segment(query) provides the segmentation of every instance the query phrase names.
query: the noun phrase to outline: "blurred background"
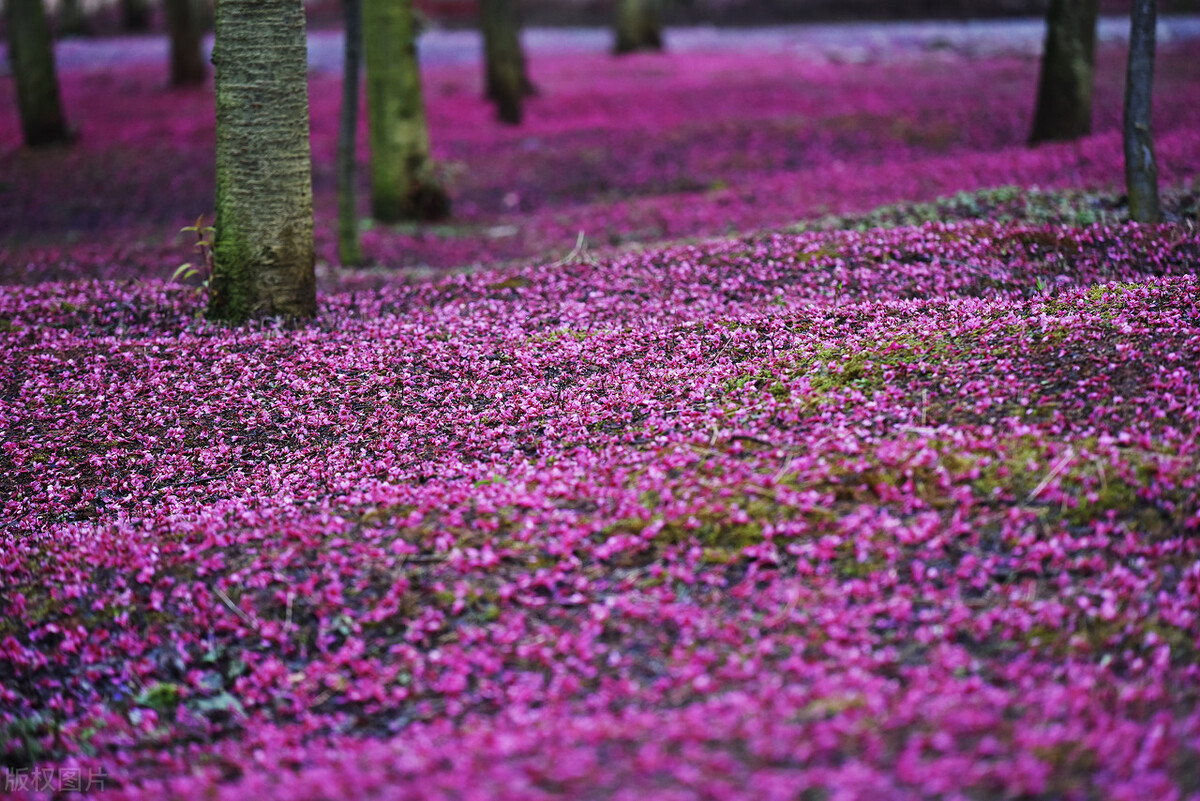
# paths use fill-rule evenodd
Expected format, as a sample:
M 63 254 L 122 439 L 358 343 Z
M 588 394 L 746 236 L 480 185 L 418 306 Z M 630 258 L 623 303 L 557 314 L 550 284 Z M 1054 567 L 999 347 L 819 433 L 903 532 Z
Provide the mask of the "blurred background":
M 762 25 L 824 21 L 946 19 L 1044 16 L 1049 0 L 662 0 L 662 19 L 669 25 Z M 56 21 L 59 35 L 107 35 L 145 31 L 160 31 L 166 26 L 161 0 L 46 0 L 46 6 Z M 525 24 L 536 26 L 605 26 L 611 24 L 613 0 L 521 0 L 520 5 Z M 475 26 L 478 19 L 478 0 L 416 0 L 417 7 L 432 25 L 451 28 Z M 341 0 L 308 0 L 310 27 L 332 27 L 341 25 Z M 1200 0 L 1158 0 L 1159 14 L 1200 13 Z M 1128 14 L 1130 0 L 1101 0 L 1101 13 L 1108 15 Z

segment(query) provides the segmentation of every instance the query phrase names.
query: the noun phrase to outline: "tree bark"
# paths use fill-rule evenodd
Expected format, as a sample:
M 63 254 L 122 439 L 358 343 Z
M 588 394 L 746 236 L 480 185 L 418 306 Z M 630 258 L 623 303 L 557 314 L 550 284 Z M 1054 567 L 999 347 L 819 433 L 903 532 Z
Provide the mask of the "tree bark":
M 363 14 L 371 161 L 372 212 L 374 217 L 387 223 L 404 219 L 431 220 L 446 217 L 450 211 L 448 195 L 435 179 L 416 48 L 412 0 L 364 0 Z
M 197 0 L 165 0 L 165 11 L 170 44 L 170 83 L 175 86 L 192 86 L 204 83 L 206 72 L 203 56 L 202 44 L 204 27 L 203 22 L 203 13 Z
M 312 199 L 305 19 L 303 0 L 217 0 L 214 55 L 216 104 L 216 209 L 214 263 L 208 310 L 210 318 L 238 322 L 254 317 L 308 317 L 316 314 L 314 228 Z
M 485 76 L 486 96 L 496 104 L 498 120 L 515 125 L 522 121 L 524 96 L 534 93 L 532 82 L 528 79 L 526 59 L 520 39 L 520 26 L 518 9 L 514 0 L 480 0 L 480 16 L 485 52 Z
M 1096 33 L 1099 0 L 1051 0 L 1047 13 L 1047 24 L 1044 53 L 1042 57 L 1038 93 L 1030 144 L 1048 141 L 1067 141 L 1087 135 L 1091 130 L 1091 115 Z
M 24 140 L 26 146 L 35 147 L 64 143 L 70 139 L 63 112 L 50 29 L 41 0 L 7 0 L 5 8 L 11 68 L 14 78 Z
M 121 0 L 119 7 L 121 24 L 123 30 L 131 32 L 144 32 L 150 28 L 150 8 L 147 0 Z
M 1157 168 L 1152 135 L 1152 90 L 1156 44 L 1156 0 L 1133 0 L 1131 8 L 1131 29 L 1127 69 L 1123 132 L 1126 180 L 1131 219 L 1138 222 L 1155 223 L 1162 221 L 1158 191 Z
M 337 152 L 338 236 L 339 260 L 344 265 L 357 265 L 363 263 L 356 206 L 356 147 L 361 64 L 362 58 L 362 21 L 360 0 L 342 0 L 345 26 L 343 90 Z
M 660 0 L 617 0 L 617 12 L 615 29 L 616 37 L 614 50 L 617 55 L 643 50 L 659 51 L 663 49 L 662 28 L 658 4 Z

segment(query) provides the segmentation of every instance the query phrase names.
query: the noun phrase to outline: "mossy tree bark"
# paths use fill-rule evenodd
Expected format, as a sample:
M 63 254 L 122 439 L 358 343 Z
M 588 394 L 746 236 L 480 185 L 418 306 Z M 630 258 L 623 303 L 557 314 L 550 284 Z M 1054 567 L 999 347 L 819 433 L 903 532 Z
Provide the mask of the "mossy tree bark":
M 394 222 L 405 219 L 428 220 L 443 218 L 449 214 L 449 198 L 434 174 L 416 47 L 416 32 L 412 0 L 363 0 L 364 45 L 366 65 L 371 171 L 372 215 L 383 222 Z
M 121 26 L 123 30 L 133 32 L 142 32 L 149 29 L 151 15 L 148 0 L 121 0 L 119 5 Z
M 616 36 L 614 50 L 618 55 L 644 50 L 663 50 L 662 26 L 659 6 L 660 0 L 617 0 L 615 32 Z
M 214 263 L 208 310 L 210 318 L 239 323 L 253 317 L 308 317 L 316 313 L 313 220 L 305 16 L 302 0 L 217 0 L 214 54 L 216 101 L 216 209 Z
M 1158 191 L 1157 168 L 1152 135 L 1152 90 L 1155 54 L 1156 0 L 1133 0 L 1131 11 L 1131 31 L 1128 56 L 1123 128 L 1126 181 L 1131 218 L 1138 222 L 1154 223 L 1162 221 Z
M 165 11 L 170 44 L 170 79 L 173 86 L 191 86 L 203 84 L 206 74 L 202 46 L 204 27 L 204 13 L 199 0 L 165 0 Z
M 15 82 L 19 112 L 25 145 L 36 147 L 68 142 L 70 137 L 65 121 L 56 71 L 52 37 L 42 0 L 7 0 L 5 7 L 11 69 Z
M 1045 45 L 1041 63 L 1038 93 L 1030 144 L 1048 141 L 1067 141 L 1087 135 L 1091 130 L 1091 116 L 1096 33 L 1099 0 L 1051 0 L 1047 13 Z
M 480 0 L 480 17 L 485 53 L 485 91 L 487 98 L 496 104 L 498 120 L 515 126 L 523 120 L 523 97 L 536 92 L 528 76 L 526 58 L 520 39 L 520 18 L 516 0 Z
M 363 263 L 356 205 L 356 149 L 360 80 L 360 69 L 362 58 L 362 21 L 360 0 L 342 0 L 345 32 L 343 87 L 337 151 L 338 236 L 339 260 L 344 265 L 357 265 Z

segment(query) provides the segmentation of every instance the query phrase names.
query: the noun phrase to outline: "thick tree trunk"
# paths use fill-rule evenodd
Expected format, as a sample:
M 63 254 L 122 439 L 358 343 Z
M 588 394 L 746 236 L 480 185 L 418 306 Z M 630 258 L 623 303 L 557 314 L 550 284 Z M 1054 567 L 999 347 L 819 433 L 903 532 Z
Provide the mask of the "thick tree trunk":
M 216 105 L 216 210 L 214 262 L 208 313 L 211 318 L 240 322 L 252 317 L 307 317 L 316 313 L 314 244 L 305 19 L 303 0 L 218 0 L 216 7 L 216 39 L 214 54 Z
M 56 71 L 52 39 L 42 0 L 7 0 L 5 7 L 11 69 L 15 80 L 18 105 L 25 144 L 31 147 L 43 146 L 66 142 L 70 137 L 65 121 Z
M 384 223 L 405 219 L 430 220 L 445 217 L 449 212 L 449 198 L 434 176 L 428 129 L 417 58 L 412 0 L 364 0 L 363 9 L 371 162 L 372 214 Z
M 1072 140 L 1090 134 L 1096 30 L 1099 0 L 1051 0 L 1047 13 L 1047 27 L 1033 127 L 1029 143 Z
M 149 29 L 151 16 L 149 3 L 145 0 L 121 0 L 119 5 L 121 26 L 123 30 L 131 32 L 142 32 Z
M 658 6 L 659 0 L 617 0 L 617 12 L 615 29 L 616 37 L 614 50 L 618 55 L 643 50 L 662 50 L 663 46 L 661 21 Z
M 1133 0 L 1131 11 L 1131 30 L 1128 59 L 1124 112 L 1124 146 L 1127 189 L 1131 218 L 1136 222 L 1154 223 L 1162 221 L 1158 191 L 1157 168 L 1152 137 L 1152 90 L 1156 44 L 1155 36 L 1156 18 L 1156 0 Z
M 165 0 L 166 19 L 170 41 L 170 83 L 175 86 L 187 86 L 203 84 L 206 74 L 202 46 L 204 28 L 203 13 L 198 0 Z
M 81 0 L 61 0 L 58 7 L 56 31 L 59 37 L 78 36 L 86 36 L 91 33 L 89 21 L 87 17 Z
M 361 249 L 356 203 L 356 147 L 361 64 L 362 58 L 362 21 L 360 0 L 342 0 L 345 28 L 343 91 L 337 152 L 338 235 L 339 259 L 343 265 L 359 265 L 363 260 Z
M 523 114 L 523 97 L 533 93 L 533 86 L 527 75 L 526 60 L 520 39 L 519 15 L 515 0 L 480 0 L 480 16 L 485 52 L 485 78 L 486 96 L 496 104 L 498 120 L 511 124 L 520 124 Z

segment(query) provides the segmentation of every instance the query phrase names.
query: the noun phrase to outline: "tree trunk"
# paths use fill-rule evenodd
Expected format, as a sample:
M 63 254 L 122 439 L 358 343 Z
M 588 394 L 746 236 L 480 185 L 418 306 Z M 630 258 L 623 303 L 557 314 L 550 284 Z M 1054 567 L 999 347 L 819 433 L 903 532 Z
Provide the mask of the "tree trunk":
M 67 142 L 70 137 L 65 121 L 56 71 L 52 37 L 42 0 L 7 0 L 5 8 L 11 70 L 14 77 L 25 145 L 35 147 Z
M 218 0 L 216 6 L 216 39 L 214 51 L 216 106 L 216 209 L 214 263 L 208 311 L 210 318 L 239 322 L 254 317 L 308 317 L 316 314 L 314 226 L 312 198 L 305 18 L 303 0 Z
M 175 86 L 189 86 L 203 84 L 206 75 L 202 46 L 204 28 L 202 11 L 197 0 L 165 0 L 166 19 L 170 41 L 170 83 Z
M 85 36 L 90 34 L 90 25 L 82 4 L 81 0 L 61 0 L 58 9 L 56 30 L 58 37 Z
M 431 220 L 448 216 L 450 199 L 433 174 L 433 165 L 417 55 L 412 0 L 364 0 L 363 13 L 371 160 L 372 213 L 374 217 L 387 223 L 404 219 Z
M 149 29 L 150 23 L 150 8 L 147 0 L 121 0 L 119 7 L 121 26 L 123 30 L 131 32 L 143 32 Z
M 1152 91 L 1155 54 L 1156 0 L 1134 0 L 1131 9 L 1131 29 L 1127 69 L 1123 130 L 1126 180 L 1131 218 L 1136 222 L 1155 223 L 1162 221 L 1158 192 L 1157 169 L 1152 137 Z
M 1030 144 L 1048 141 L 1064 141 L 1079 138 L 1090 133 L 1096 31 L 1099 0 L 1051 0 L 1047 13 L 1047 25 L 1044 52 L 1042 58 L 1038 93 Z
M 357 265 L 363 263 L 356 206 L 356 146 L 360 81 L 360 69 L 362 58 L 362 21 L 360 0 L 342 0 L 345 26 L 343 90 L 337 153 L 338 236 L 339 258 L 343 265 Z
M 523 114 L 523 99 L 525 95 L 535 93 L 527 74 L 526 60 L 520 39 L 520 26 L 517 6 L 514 0 L 480 0 L 480 18 L 485 50 L 485 75 L 486 97 L 496 103 L 498 120 L 511 124 L 520 124 Z
M 658 6 L 659 0 L 617 0 L 616 34 L 615 53 L 622 54 L 643 50 L 661 51 L 663 47 L 661 21 Z

